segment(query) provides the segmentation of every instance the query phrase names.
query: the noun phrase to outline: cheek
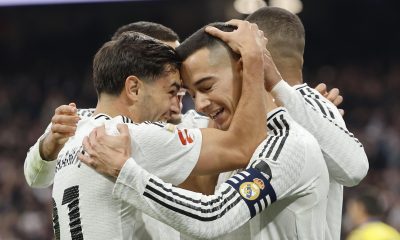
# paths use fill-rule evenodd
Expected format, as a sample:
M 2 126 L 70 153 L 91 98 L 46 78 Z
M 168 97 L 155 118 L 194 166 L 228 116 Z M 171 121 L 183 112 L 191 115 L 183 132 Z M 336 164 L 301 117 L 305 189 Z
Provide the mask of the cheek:
M 160 96 L 159 103 L 159 107 L 163 109 L 165 111 L 167 111 L 169 108 L 171 104 L 171 99 L 169 94 L 162 96 L 161 98 Z

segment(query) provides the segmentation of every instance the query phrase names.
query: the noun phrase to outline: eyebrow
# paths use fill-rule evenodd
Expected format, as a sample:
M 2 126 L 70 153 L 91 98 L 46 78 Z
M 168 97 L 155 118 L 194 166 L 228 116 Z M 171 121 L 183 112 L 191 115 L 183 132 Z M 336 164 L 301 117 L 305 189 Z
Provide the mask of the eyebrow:
M 194 85 L 197 87 L 204 82 L 211 79 L 213 77 L 209 76 L 207 77 L 201 78 L 200 80 L 196 81 Z
M 170 87 L 177 87 L 175 88 L 179 91 L 181 87 L 181 85 L 175 82 L 171 84 Z
M 212 78 L 211 76 L 207 76 L 207 77 L 202 78 L 194 83 L 194 84 L 196 87 L 205 81 L 212 79 Z M 189 88 L 187 85 L 183 84 L 182 87 L 186 89 L 190 89 Z

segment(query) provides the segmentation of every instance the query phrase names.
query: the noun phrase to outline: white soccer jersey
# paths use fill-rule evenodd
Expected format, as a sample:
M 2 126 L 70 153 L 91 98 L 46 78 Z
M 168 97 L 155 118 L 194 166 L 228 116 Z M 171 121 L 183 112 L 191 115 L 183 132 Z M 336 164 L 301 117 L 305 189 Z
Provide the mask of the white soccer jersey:
M 53 182 L 57 160 L 47 161 L 42 159 L 40 155 L 39 149 L 39 145 L 42 139 L 50 132 L 51 128 L 51 122 L 46 129 L 44 133 L 37 141 L 29 150 L 26 157 L 24 164 L 24 174 L 27 182 L 29 186 L 34 187 L 41 188 L 50 186 Z M 78 109 L 77 114 L 82 120 L 86 119 L 92 115 L 95 109 L 91 108 L 92 109 Z
M 53 187 L 54 227 L 57 239 L 132 239 L 135 225 L 135 209 L 124 202 L 112 198 L 111 194 L 114 183 L 110 178 L 105 177 L 79 161 L 76 154 L 82 150 L 82 143 L 83 137 L 88 135 L 94 127 L 105 124 L 108 132 L 117 134 L 116 124 L 130 121 L 125 117 L 117 117 L 112 119 L 106 115 L 100 114 L 93 117 L 80 121 L 75 136 L 71 137 L 59 154 L 57 161 Z M 144 123 L 140 124 L 128 124 L 132 137 L 132 143 L 133 155 L 144 168 L 175 184 L 179 184 L 186 179 L 196 164 L 200 152 L 201 142 L 201 132 L 197 129 L 178 129 L 172 125 L 166 125 L 159 123 Z M 170 171 L 179 168 L 179 172 Z
M 207 128 L 209 123 L 209 118 L 201 115 L 194 110 L 189 110 L 184 114 L 182 115 L 182 119 L 180 124 L 178 125 L 179 127 L 188 128 Z
M 58 160 L 46 161 L 41 158 L 39 151 L 39 143 L 45 135 L 49 133 L 51 125 L 50 123 L 43 135 L 39 139 L 30 149 L 25 160 L 24 169 L 24 173 L 28 184 L 32 187 L 48 187 L 53 183 L 57 161 Z M 133 218 L 135 219 L 134 230 L 134 236 L 138 239 L 154 239 L 152 240 L 161 239 L 166 240 L 179 239 L 179 232 L 163 223 L 137 211 L 133 213 Z M 202 128 L 207 127 L 208 122 L 208 118 L 200 115 L 196 111 L 190 110 L 182 116 L 182 123 L 178 125 L 181 128 Z M 82 119 L 80 121 L 87 119 L 92 116 L 95 109 L 78 109 L 77 115 Z M 149 172 L 153 172 L 150 168 Z
M 39 144 L 42 139 L 49 133 L 51 128 L 51 124 L 49 124 L 44 133 L 38 140 L 30 149 L 27 154 L 24 164 L 24 174 L 27 182 L 29 186 L 38 188 L 50 186 L 53 182 L 55 171 L 56 163 L 57 163 L 56 159 L 51 161 L 47 161 L 42 159 L 40 155 L 39 148 Z M 180 128 L 206 128 L 208 124 L 208 118 L 200 115 L 194 110 L 189 110 L 188 112 L 182 115 L 182 123 L 177 126 Z M 84 120 L 92 116 L 95 109 L 91 108 L 92 109 L 78 109 L 77 113 L 81 120 Z
M 362 145 L 346 127 L 342 117 L 336 107 L 332 103 L 306 84 L 290 87 L 285 81 L 281 81 L 273 88 L 272 93 L 278 103 L 287 108 L 294 120 L 310 132 L 317 140 L 321 148 L 330 176 L 330 182 L 328 198 L 326 239 L 340 240 L 342 211 L 343 195 L 343 186 L 354 186 L 367 175 L 368 167 L 368 160 L 366 154 Z
M 271 239 L 323 239 L 325 228 L 324 222 L 326 210 L 326 200 L 328 192 L 328 174 L 325 163 L 317 142 L 309 133 L 292 120 L 284 108 L 279 108 L 269 114 L 268 121 L 268 138 L 260 144 L 253 156 L 247 169 L 235 175 L 226 182 L 222 184 L 216 194 L 208 196 L 178 188 L 166 183 L 138 166 L 133 159 L 129 159 L 121 170 L 113 191 L 114 196 L 132 204 L 146 213 L 160 220 L 169 224 L 178 230 L 195 237 L 204 238 L 216 237 L 232 231 L 242 225 L 262 211 L 259 222 L 268 233 Z M 259 226 L 255 227 L 260 230 Z
M 181 233 L 176 230 L 168 225 L 149 216 L 143 213 L 141 217 L 143 220 L 144 224 L 142 228 L 141 234 L 136 234 L 139 239 L 144 240 L 148 239 L 155 240 L 172 240 L 185 239 L 185 236 L 181 235 Z M 192 110 L 188 110 L 185 114 L 182 115 L 181 123 L 177 127 L 184 128 L 207 128 L 209 119 L 207 117 L 199 115 L 196 111 Z M 136 217 L 139 218 L 140 216 Z

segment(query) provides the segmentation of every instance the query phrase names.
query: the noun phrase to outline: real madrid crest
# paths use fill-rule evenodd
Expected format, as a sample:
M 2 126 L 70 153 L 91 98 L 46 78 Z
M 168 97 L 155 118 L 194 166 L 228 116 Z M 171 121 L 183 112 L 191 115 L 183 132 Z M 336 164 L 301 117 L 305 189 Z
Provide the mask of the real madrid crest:
M 240 185 L 239 190 L 240 194 L 246 199 L 250 200 L 254 200 L 257 199 L 260 193 L 260 189 L 258 185 L 256 183 L 252 182 L 245 182 Z

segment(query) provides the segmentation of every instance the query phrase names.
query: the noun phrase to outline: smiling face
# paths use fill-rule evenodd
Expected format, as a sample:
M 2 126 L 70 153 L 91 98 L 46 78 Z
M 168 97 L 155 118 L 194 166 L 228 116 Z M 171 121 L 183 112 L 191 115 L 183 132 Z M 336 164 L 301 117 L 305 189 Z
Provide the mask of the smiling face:
M 160 120 L 165 121 L 170 119 L 171 115 L 171 111 L 176 111 L 175 107 L 178 106 L 177 99 L 177 94 L 180 88 L 180 76 L 177 70 L 176 71 L 168 72 L 164 75 L 158 78 L 154 82 L 146 83 L 143 82 L 142 88 L 138 91 L 138 101 L 136 107 L 137 110 L 136 115 L 141 117 L 140 122 L 145 121 L 158 121 Z
M 192 54 L 182 63 L 181 72 L 182 79 L 189 92 L 193 98 L 195 105 L 197 111 L 205 114 L 215 121 L 215 127 L 222 130 L 227 130 L 231 122 L 239 100 L 241 92 L 241 66 L 238 61 L 233 59 L 226 48 L 219 45 L 210 49 L 205 47 L 200 49 Z

